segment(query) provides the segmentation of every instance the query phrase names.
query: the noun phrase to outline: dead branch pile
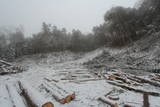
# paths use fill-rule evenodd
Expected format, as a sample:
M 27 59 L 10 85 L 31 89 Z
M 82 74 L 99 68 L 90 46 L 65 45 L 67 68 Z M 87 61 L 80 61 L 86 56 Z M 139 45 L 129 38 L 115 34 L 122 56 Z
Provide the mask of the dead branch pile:
M 25 69 L 20 66 L 16 66 L 10 63 L 3 60 L 0 60 L 0 75 L 13 74 L 18 73 L 24 71 L 24 70 Z

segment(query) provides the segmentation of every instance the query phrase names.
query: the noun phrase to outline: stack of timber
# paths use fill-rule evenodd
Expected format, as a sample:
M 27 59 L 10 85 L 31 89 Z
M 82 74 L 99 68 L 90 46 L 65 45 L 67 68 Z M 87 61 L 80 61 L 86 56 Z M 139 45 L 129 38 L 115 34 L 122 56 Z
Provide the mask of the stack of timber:
M 14 74 L 24 71 L 24 70 L 25 69 L 20 66 L 16 66 L 6 61 L 2 60 L 0 60 L 0 75 L 13 74 Z

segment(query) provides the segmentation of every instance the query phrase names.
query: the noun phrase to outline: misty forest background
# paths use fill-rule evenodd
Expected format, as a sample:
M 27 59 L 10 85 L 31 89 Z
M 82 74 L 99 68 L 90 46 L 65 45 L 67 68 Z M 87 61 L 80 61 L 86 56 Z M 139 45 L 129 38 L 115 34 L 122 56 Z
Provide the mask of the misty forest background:
M 32 37 L 25 37 L 23 31 L 20 27 L 15 29 L 14 31 L 12 30 L 6 30 L 0 29 L 0 59 L 2 59 L 12 61 L 16 58 L 24 55 L 28 55 L 40 53 L 54 52 L 61 51 L 65 51 L 67 50 L 75 52 L 84 52 L 93 50 L 104 46 L 117 48 L 125 46 L 129 44 L 133 44 L 134 42 L 142 37 L 153 35 L 155 32 L 159 32 L 160 30 L 160 0 L 144 0 L 143 4 L 138 9 L 132 8 L 114 7 L 107 11 L 104 17 L 105 22 L 103 24 L 93 27 L 93 32 L 89 34 L 84 34 L 79 30 L 75 30 L 74 28 L 72 32 L 67 32 L 65 28 L 61 29 L 58 29 L 57 27 L 50 24 L 45 24 L 47 23 L 43 22 L 41 31 L 36 34 L 33 34 Z

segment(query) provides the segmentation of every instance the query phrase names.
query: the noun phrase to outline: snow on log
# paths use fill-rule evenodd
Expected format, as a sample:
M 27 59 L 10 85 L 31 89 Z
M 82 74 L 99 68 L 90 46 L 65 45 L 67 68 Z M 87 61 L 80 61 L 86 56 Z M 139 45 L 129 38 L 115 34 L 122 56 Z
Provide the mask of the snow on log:
M 116 103 L 114 103 L 108 100 L 104 97 L 99 97 L 98 100 L 104 103 L 106 103 L 106 104 L 111 106 L 112 107 L 118 107 L 118 104 Z
M 12 64 L 3 60 L 0 60 L 0 63 L 4 64 L 8 66 L 12 66 Z
M 22 90 L 22 94 L 25 98 L 29 106 L 30 105 L 32 107 L 47 107 L 48 104 L 49 106 L 50 107 L 54 107 L 54 105 L 46 99 L 39 94 L 41 93 L 39 93 L 30 87 L 27 83 L 23 82 L 23 83 L 19 81 L 18 83 L 21 90 Z
M 0 103 L 1 107 L 13 107 L 12 103 L 7 90 L 5 85 L 0 85 Z
M 128 86 L 116 83 L 115 82 L 107 81 L 109 84 L 117 86 L 128 90 L 140 93 L 145 94 L 143 93 L 147 93 L 149 95 L 156 96 L 160 96 L 160 93 L 154 92 L 148 92 L 144 90 L 138 89 L 133 88 Z
M 18 92 L 16 87 L 14 86 L 16 85 L 11 84 L 10 85 L 6 85 L 8 92 L 14 106 L 17 107 L 27 107 L 25 103 L 22 98 Z
M 142 81 L 141 82 L 147 83 L 154 86 L 159 87 L 160 87 L 160 84 L 154 81 L 149 80 L 135 76 L 133 77 Z
M 42 84 L 47 92 L 50 92 L 55 99 L 55 100 L 59 102 L 62 98 L 63 100 L 63 96 L 52 88 L 47 86 L 46 84 Z
M 50 84 L 47 82 L 45 82 L 42 84 L 47 92 L 50 92 L 55 99 L 57 101 L 61 103 L 62 104 L 68 103 L 73 100 L 75 99 L 75 93 L 71 94 L 65 90 L 61 88 L 61 87 L 56 84 Z

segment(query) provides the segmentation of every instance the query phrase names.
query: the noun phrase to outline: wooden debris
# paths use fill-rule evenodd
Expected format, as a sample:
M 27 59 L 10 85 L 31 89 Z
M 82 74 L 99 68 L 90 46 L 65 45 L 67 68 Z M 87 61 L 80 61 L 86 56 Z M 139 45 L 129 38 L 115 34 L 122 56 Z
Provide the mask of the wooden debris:
M 21 93 L 24 97 L 26 100 L 28 105 L 32 107 L 49 107 L 44 105 L 46 105 L 46 104 L 52 107 L 54 107 L 53 104 L 51 104 L 48 100 L 43 97 L 36 91 L 35 92 L 33 88 L 32 90 L 29 85 L 28 87 L 28 85 L 23 83 L 19 81 L 18 83 L 20 88 L 22 92 Z
M 148 92 L 140 89 L 136 89 L 125 85 L 115 83 L 115 82 L 108 81 L 109 84 L 117 86 L 128 90 L 140 93 L 145 94 L 143 93 L 147 93 L 149 95 L 156 96 L 160 96 L 160 93 L 154 92 Z
M 1 60 L 0 61 L 0 75 L 13 74 L 24 71 L 24 69 L 23 68 L 19 66 L 15 66 L 8 62 Z
M 118 107 L 118 104 L 117 103 L 113 104 L 115 103 L 108 101 L 106 98 L 100 97 L 99 96 L 98 100 L 104 103 L 106 103 L 106 104 L 111 106 L 112 107 Z

